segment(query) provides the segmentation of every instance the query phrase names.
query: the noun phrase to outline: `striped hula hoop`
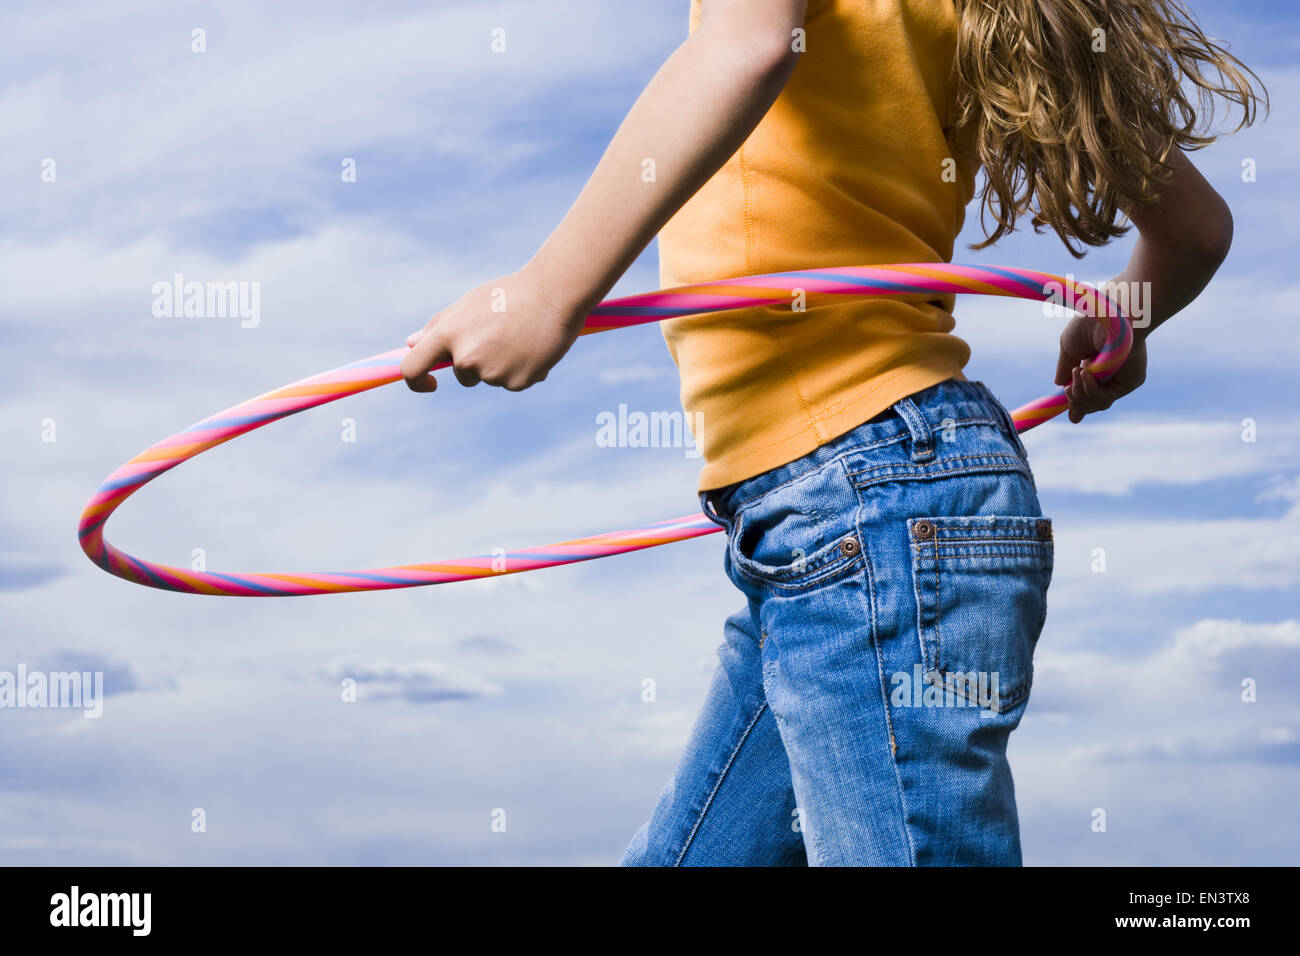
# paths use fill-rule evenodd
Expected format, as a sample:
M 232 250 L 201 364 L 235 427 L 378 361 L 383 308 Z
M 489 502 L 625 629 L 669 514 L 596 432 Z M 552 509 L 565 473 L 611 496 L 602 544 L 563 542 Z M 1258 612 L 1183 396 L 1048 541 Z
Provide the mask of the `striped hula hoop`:
M 103 537 L 106 521 L 123 502 L 151 480 L 203 452 L 290 415 L 400 380 L 404 346 L 290 384 L 226 409 L 152 445 L 110 474 L 93 494 L 80 517 L 79 538 L 84 553 L 103 570 L 137 584 L 184 593 L 248 597 L 295 596 L 417 587 L 484 578 L 570 564 L 663 545 L 718 532 L 720 527 L 699 513 L 622 531 L 611 532 L 508 553 L 354 571 L 287 573 L 227 573 L 189 570 L 141 559 L 116 548 Z M 919 294 L 978 294 L 1065 303 L 1093 317 L 1107 329 L 1107 341 L 1088 366 L 1100 382 L 1108 380 L 1125 362 L 1133 342 L 1132 327 L 1116 303 L 1091 286 L 1051 274 L 1009 267 L 921 263 L 802 270 L 716 281 L 604 301 L 588 316 L 582 335 L 635 326 L 683 316 L 758 307 L 789 307 L 793 295 L 801 293 L 811 302 Z M 1063 390 L 1017 408 L 1011 415 L 1021 433 L 1056 416 L 1069 406 Z

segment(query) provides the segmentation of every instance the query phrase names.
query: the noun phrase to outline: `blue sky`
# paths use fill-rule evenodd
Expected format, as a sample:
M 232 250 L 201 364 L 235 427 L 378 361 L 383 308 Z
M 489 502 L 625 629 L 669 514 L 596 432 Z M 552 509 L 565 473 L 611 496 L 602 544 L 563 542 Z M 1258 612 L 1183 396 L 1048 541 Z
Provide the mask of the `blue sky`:
M 470 286 L 518 267 L 561 218 L 637 93 L 685 33 L 686 3 L 484 3 L 48 4 L 0 12 L 0 178 L 0 343 L 7 371 L 0 412 L 7 467 L 0 478 L 0 670 L 102 669 L 109 695 L 97 721 L 66 710 L 0 710 L 0 861 L 16 863 L 612 863 L 666 782 L 709 679 L 723 621 L 742 601 L 722 575 L 718 537 L 582 566 L 444 588 L 288 601 L 210 600 L 137 588 L 101 573 L 76 548 L 76 516 L 99 480 L 138 449 L 210 413 L 268 388 L 391 347 Z M 1294 810 L 1300 779 L 1300 469 L 1297 308 L 1299 15 L 1291 3 L 1193 4 L 1206 27 L 1261 73 L 1274 96 L 1271 119 L 1194 157 L 1235 210 L 1236 245 L 1212 289 L 1152 338 L 1149 383 L 1119 406 L 1076 427 L 1059 420 L 1025 436 L 1046 510 L 1057 526 L 1056 570 L 1029 713 L 1011 744 L 1028 864 L 1258 864 L 1300 860 Z M 109 536 L 128 551 L 183 565 L 202 547 L 212 570 L 358 567 L 512 548 L 691 512 L 697 463 L 677 450 L 597 448 L 595 416 L 610 409 L 677 409 L 676 376 L 656 328 L 584 339 L 542 385 L 522 395 L 447 387 L 428 397 L 393 387 L 275 425 L 168 474 L 118 513 Z M 1050 388 L 1058 326 L 1032 305 L 971 298 L 958 303 L 958 329 L 974 348 L 968 371 L 1014 407 Z M 174 275 L 261 283 L 261 323 L 153 318 L 152 285 Z M 1119 271 L 1130 240 L 1074 262 L 1053 239 L 1025 233 L 959 261 L 1017 264 L 1099 280 Z M 626 294 L 657 286 L 653 246 L 618 285 Z M 360 701 L 340 702 L 339 676 L 359 676 Z M 488 51 L 492 28 L 507 28 L 507 54 Z M 345 157 L 357 160 L 357 183 L 340 182 Z M 207 52 L 190 52 L 193 28 L 206 30 Z M 1258 682 L 1257 702 L 1239 700 L 1244 678 Z M 357 442 L 340 441 L 342 419 L 355 419 Z M 1094 548 L 1106 549 L 1107 572 L 1090 571 Z M 1258 181 L 1241 182 L 1243 159 L 1257 161 Z M 1107 810 L 1107 832 L 1091 831 L 1093 809 Z M 1257 442 L 1240 441 L 1244 418 L 1257 422 Z M 193 809 L 206 811 L 207 832 L 191 831 Z M 56 181 L 41 181 L 44 159 L 56 160 Z M 495 809 L 508 813 L 505 833 L 490 828 Z M 656 702 L 642 702 L 643 680 L 655 680 Z

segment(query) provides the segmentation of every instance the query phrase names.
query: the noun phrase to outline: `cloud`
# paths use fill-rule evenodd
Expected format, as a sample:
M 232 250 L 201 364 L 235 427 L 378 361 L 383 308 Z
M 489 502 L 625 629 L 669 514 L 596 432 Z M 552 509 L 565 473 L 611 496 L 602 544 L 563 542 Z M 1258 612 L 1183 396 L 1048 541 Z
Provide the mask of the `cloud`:
M 56 652 L 53 656 L 53 665 L 50 670 L 58 672 L 86 672 L 103 674 L 103 691 L 105 696 L 128 693 L 142 689 L 141 682 L 128 664 L 115 662 L 101 655 L 79 651 L 68 650 Z
M 607 385 L 620 385 L 632 383 L 656 381 L 675 377 L 674 369 L 670 365 L 663 364 L 659 365 L 634 365 L 602 369 L 599 374 L 600 382 Z
M 1091 764 L 1144 763 L 1212 764 L 1229 763 L 1300 765 L 1300 733 L 1295 725 L 1268 724 L 1260 727 L 1244 728 L 1219 739 L 1186 736 L 1165 740 L 1119 741 L 1072 749 L 1070 756 L 1074 759 Z
M 665 760 L 671 760 L 679 756 L 697 716 L 692 708 L 667 706 L 654 702 L 641 702 L 624 706 L 614 729 L 622 739 L 629 752 L 636 753 L 643 758 L 654 757 Z
M 1300 587 L 1300 529 L 1295 515 L 1288 514 L 1276 519 L 1178 519 L 1100 518 L 1082 522 L 1056 520 L 1055 563 L 1050 601 L 1059 608 L 1129 597 L 1145 598 L 1160 595 L 1187 597 L 1230 592 L 1288 592 Z M 1097 562 L 1104 558 L 1104 571 Z
M 1239 620 L 1205 619 L 1175 631 L 1171 637 L 1144 654 L 1089 651 L 1057 651 L 1045 646 L 1036 654 L 1033 692 L 1035 713 L 1062 714 L 1109 711 L 1169 713 L 1200 701 L 1203 707 L 1215 702 L 1222 706 L 1241 704 L 1242 680 L 1251 679 L 1260 693 L 1276 701 L 1300 685 L 1300 622 L 1294 619 L 1271 623 L 1250 623 Z
M 456 644 L 456 649 L 470 653 L 494 657 L 519 655 L 523 652 L 516 645 L 502 639 L 486 635 L 475 635 L 459 640 Z
M 37 588 L 57 579 L 67 573 L 67 569 L 62 565 L 37 555 L 14 553 L 0 553 L 0 591 L 23 591 Z
M 1268 473 L 1300 465 L 1300 422 L 1280 410 L 1262 415 L 1251 435 L 1239 419 L 1198 420 L 1180 416 L 1126 415 L 1120 420 L 1098 419 L 1086 428 L 1046 427 L 1025 437 L 1037 486 L 1043 491 L 1069 491 L 1112 496 L 1129 495 L 1140 485 L 1188 487 L 1226 479 Z
M 1273 501 L 1280 500 L 1290 502 L 1290 506 L 1286 513 L 1286 519 L 1291 520 L 1300 519 L 1300 475 L 1288 479 L 1278 476 L 1274 476 L 1267 486 L 1258 493 L 1255 500 L 1260 501 Z
M 611 71 L 653 61 L 658 46 L 685 27 L 650 9 L 619 9 L 591 0 L 573 3 L 564 19 L 523 0 L 503 3 L 393 6 L 360 19 L 313 8 L 310 17 L 251 3 L 225 6 L 220 17 L 176 18 L 148 3 L 91 26 L 81 16 L 56 18 L 16 10 L 5 17 L 5 34 L 25 37 L 26 50 L 66 50 L 103 42 L 112 55 L 77 59 L 34 56 L 3 90 L 8 142 L 0 167 L 5 181 L 23 185 L 0 196 L 0 213 L 10 228 L 39 233 L 71 228 L 104 236 L 186 228 L 197 219 L 209 221 L 208 233 L 240 209 L 275 211 L 291 233 L 347 202 L 339 187 L 340 160 L 357 158 L 363 205 L 408 206 L 379 171 L 409 182 L 395 162 L 454 171 L 457 179 L 490 180 L 552 146 L 558 92 L 581 88 L 589 110 L 614 93 L 604 81 Z M 420 177 L 424 190 L 452 194 L 460 182 Z M 190 51 L 190 29 L 205 27 L 209 49 L 200 55 Z M 58 160 L 57 182 L 40 183 L 40 163 L 46 156 Z M 506 30 L 507 50 L 492 52 L 494 28 Z M 90 220 L 83 214 L 90 197 L 99 205 Z M 255 214 L 238 233 L 261 226 Z
M 358 700 L 402 700 L 408 703 L 423 704 L 465 700 L 500 695 L 501 687 L 439 662 L 425 660 L 406 663 L 394 663 L 384 660 L 366 662 L 354 657 L 338 659 L 322 671 L 323 676 L 334 681 L 353 680 L 364 689 L 358 696 Z

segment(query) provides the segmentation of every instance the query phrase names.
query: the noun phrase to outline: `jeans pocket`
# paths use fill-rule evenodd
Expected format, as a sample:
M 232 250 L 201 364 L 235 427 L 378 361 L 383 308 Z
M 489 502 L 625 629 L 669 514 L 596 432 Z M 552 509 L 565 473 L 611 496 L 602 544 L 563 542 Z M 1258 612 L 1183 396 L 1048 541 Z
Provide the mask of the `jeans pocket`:
M 742 504 L 733 518 L 728 544 L 732 567 L 747 578 L 780 591 L 804 589 L 828 582 L 860 564 L 863 550 L 856 526 L 857 499 L 840 462 L 834 462 Z
M 917 625 L 925 681 L 966 701 L 999 713 L 1016 706 L 1028 697 L 1032 681 L 1034 650 L 1045 621 L 1047 591 L 1052 574 L 1054 554 L 1050 519 L 1038 516 L 945 516 L 908 519 L 911 557 L 917 607 Z

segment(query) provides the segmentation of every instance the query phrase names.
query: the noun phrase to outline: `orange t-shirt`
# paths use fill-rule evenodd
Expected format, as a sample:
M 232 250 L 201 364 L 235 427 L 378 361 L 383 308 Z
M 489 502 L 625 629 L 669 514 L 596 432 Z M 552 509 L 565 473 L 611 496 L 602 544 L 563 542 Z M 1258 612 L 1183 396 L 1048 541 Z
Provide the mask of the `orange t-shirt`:
M 817 267 L 948 261 L 973 193 L 976 167 L 967 143 L 947 129 L 952 105 L 949 78 L 955 52 L 956 13 L 950 0 L 809 0 L 805 45 L 786 87 L 744 144 L 659 233 L 660 283 L 666 288 L 716 279 Z M 961 379 L 971 349 L 953 333 L 953 295 L 918 302 L 882 298 L 827 304 L 809 302 L 805 311 L 773 306 L 681 318 L 662 323 L 663 333 L 681 376 L 681 399 L 705 462 L 698 489 L 729 485 L 797 459 L 921 389 L 949 378 Z M 698 26 L 701 0 L 691 0 L 690 30 Z

